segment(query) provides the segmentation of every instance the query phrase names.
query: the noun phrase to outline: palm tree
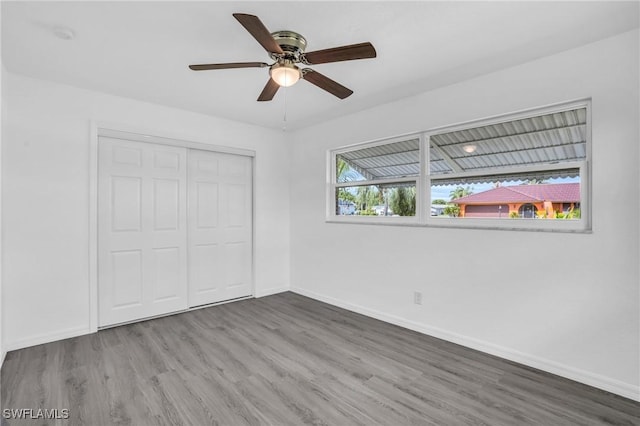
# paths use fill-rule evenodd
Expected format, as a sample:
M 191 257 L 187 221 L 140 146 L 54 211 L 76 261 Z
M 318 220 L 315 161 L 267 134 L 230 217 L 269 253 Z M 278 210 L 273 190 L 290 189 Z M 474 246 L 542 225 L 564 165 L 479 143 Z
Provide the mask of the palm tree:
M 531 178 L 522 183 L 521 185 L 532 185 L 543 184 L 547 183 L 546 179 L 535 178 Z
M 367 186 L 359 186 L 356 191 L 356 202 L 358 209 L 362 212 L 368 212 L 378 202 L 380 197 L 380 193 L 375 187 Z
M 389 203 L 393 213 L 402 216 L 415 216 L 416 206 L 416 196 L 415 187 L 398 187 L 391 192 Z
M 357 172 L 351 168 L 351 167 L 346 161 L 341 158 L 337 157 L 336 168 L 336 178 L 337 182 L 345 182 L 352 181 L 357 179 Z
M 471 187 L 465 187 L 459 186 L 450 192 L 450 199 L 452 200 L 456 199 L 473 194 L 473 188 Z

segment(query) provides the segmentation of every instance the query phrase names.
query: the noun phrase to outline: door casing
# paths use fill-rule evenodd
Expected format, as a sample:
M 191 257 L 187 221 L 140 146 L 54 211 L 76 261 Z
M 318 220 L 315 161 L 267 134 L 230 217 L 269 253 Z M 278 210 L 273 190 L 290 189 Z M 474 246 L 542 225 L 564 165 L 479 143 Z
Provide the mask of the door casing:
M 165 145 L 246 156 L 251 158 L 252 190 L 252 206 L 255 206 L 255 163 L 256 151 L 248 149 L 214 144 L 203 141 L 194 141 L 192 137 L 178 134 L 172 134 L 158 135 L 156 131 L 121 124 L 95 121 L 90 121 L 89 153 L 89 245 L 88 249 L 89 263 L 89 333 L 98 331 L 99 318 L 98 301 L 98 140 L 100 136 Z M 252 211 L 251 293 L 255 296 L 255 207 Z M 203 308 L 199 306 L 192 309 Z

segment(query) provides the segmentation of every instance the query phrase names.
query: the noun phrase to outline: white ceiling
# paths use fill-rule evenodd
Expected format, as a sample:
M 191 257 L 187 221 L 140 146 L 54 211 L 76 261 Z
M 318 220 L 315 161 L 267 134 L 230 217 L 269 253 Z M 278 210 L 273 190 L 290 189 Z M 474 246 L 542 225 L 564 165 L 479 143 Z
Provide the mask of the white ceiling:
M 24 75 L 273 128 L 282 128 L 285 111 L 287 129 L 298 128 L 561 51 L 639 27 L 639 2 L 396 2 L 47 2 L 12 2 L 2 1 L 2 61 L 7 70 Z M 378 58 L 313 66 L 316 70 L 352 89 L 356 93 L 342 101 L 304 81 L 280 91 L 272 102 L 256 102 L 257 98 L 268 78 L 268 70 L 259 68 L 194 72 L 187 69 L 187 64 L 256 61 L 271 62 L 263 49 L 231 15 L 235 12 L 250 13 L 258 16 L 270 31 L 287 29 L 299 32 L 307 38 L 309 51 L 368 41 L 372 42 L 378 52 Z M 71 28 L 76 37 L 68 42 L 55 37 L 52 30 L 57 27 Z

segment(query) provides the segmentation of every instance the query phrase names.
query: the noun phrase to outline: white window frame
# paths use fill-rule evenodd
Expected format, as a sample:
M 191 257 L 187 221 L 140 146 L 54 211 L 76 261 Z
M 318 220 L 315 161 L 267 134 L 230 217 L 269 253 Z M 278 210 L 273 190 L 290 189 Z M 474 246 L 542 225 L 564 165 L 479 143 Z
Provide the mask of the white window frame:
M 591 162 L 592 142 L 591 99 L 583 99 L 562 103 L 447 126 L 440 127 L 414 133 L 341 147 L 327 151 L 327 164 L 326 221 L 334 223 L 346 223 L 386 225 L 406 225 L 445 228 L 460 228 L 562 232 L 591 232 Z M 586 108 L 586 160 L 578 161 L 515 167 L 501 167 L 474 172 L 453 173 L 438 175 L 429 175 L 430 137 L 434 135 L 522 119 L 580 108 Z M 493 218 L 452 218 L 434 217 L 430 216 L 431 198 L 431 183 L 440 179 L 445 179 L 482 176 L 557 170 L 571 168 L 579 169 L 581 198 L 580 205 L 581 219 L 563 220 Z M 419 138 L 420 172 L 417 177 L 342 182 L 337 182 L 336 169 L 338 155 L 346 152 Z M 340 215 L 336 215 L 336 192 L 339 188 L 379 184 L 416 182 L 416 215 L 411 217 Z
M 327 175 L 328 179 L 327 192 L 327 221 L 332 222 L 338 222 L 370 224 L 394 224 L 419 225 L 421 221 L 421 216 L 420 201 L 422 192 L 421 187 L 421 182 L 423 182 L 422 167 L 421 163 L 421 173 L 414 177 L 338 182 L 336 174 L 337 164 L 337 155 L 351 151 L 415 139 L 419 139 L 419 159 L 424 158 L 423 134 L 412 133 L 388 139 L 384 139 L 366 143 L 357 144 L 328 151 L 328 166 Z M 396 183 L 415 183 L 416 187 L 416 216 L 364 216 L 356 215 L 350 216 L 336 214 L 336 191 L 340 188 L 362 186 L 368 186 L 382 184 L 388 185 Z

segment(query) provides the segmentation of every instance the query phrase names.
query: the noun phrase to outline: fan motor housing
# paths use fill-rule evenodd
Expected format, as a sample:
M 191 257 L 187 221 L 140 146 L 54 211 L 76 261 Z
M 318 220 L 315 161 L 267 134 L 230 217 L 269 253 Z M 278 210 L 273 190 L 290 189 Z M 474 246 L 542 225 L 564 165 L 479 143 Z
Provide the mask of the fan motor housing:
M 307 44 L 306 39 L 301 34 L 291 31 L 286 30 L 282 31 L 278 31 L 271 33 L 271 35 L 279 46 L 280 46 L 285 53 L 285 57 L 291 58 L 292 57 L 296 58 L 305 51 Z M 277 60 L 278 56 L 274 54 L 271 54 L 272 59 Z

